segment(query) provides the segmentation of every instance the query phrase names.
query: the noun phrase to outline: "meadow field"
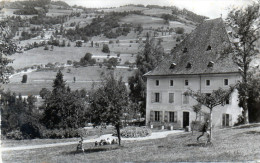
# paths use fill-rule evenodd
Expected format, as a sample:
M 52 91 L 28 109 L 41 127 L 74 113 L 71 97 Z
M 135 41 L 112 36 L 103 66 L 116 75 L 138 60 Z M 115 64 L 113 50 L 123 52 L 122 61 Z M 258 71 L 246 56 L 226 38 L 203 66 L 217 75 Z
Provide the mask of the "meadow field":
M 91 53 L 94 57 L 103 56 L 103 57 L 108 55 L 107 53 L 103 53 L 102 50 L 102 43 L 99 48 L 94 47 L 90 47 L 90 43 L 86 44 L 83 44 L 83 47 L 54 47 L 53 51 L 49 50 L 44 50 L 44 47 L 41 47 L 35 48 L 31 50 L 25 51 L 22 53 L 17 53 L 8 57 L 11 59 L 14 59 L 13 63 L 9 65 L 12 66 L 16 69 L 27 67 L 30 67 L 34 65 L 39 65 L 43 64 L 59 62 L 60 63 L 67 63 L 68 60 L 74 61 L 78 61 L 87 53 Z M 129 44 L 121 43 L 123 44 L 109 44 L 109 48 L 111 49 L 110 56 L 111 57 L 116 57 L 118 53 L 122 54 L 122 58 L 121 63 L 124 64 L 124 62 L 128 60 L 134 63 L 135 57 L 132 57 L 132 54 L 137 54 L 138 44 L 134 44 L 130 47 L 129 48 Z M 73 42 L 71 45 L 74 46 Z
M 68 67 L 62 70 L 62 72 L 64 75 L 64 79 L 69 87 L 73 90 L 77 90 L 83 89 L 90 90 L 93 88 L 97 88 L 104 78 L 104 77 L 110 73 L 114 73 L 117 78 L 122 77 L 124 82 L 128 83 L 128 77 L 133 76 L 134 70 L 130 71 L 126 68 L 116 68 L 113 70 L 108 70 L 105 66 L 101 68 L 92 66 L 90 67 L 80 67 L 78 68 Z M 22 78 L 23 74 L 19 74 L 12 77 L 9 84 L 4 84 L 3 87 L 5 90 L 9 90 L 18 94 L 20 93 L 23 95 L 39 95 L 40 90 L 43 88 L 52 89 L 53 80 L 54 80 L 58 71 L 49 70 L 47 71 L 37 71 L 26 74 L 28 75 L 27 83 L 21 83 Z M 74 83 L 74 76 L 77 79 Z M 68 73 L 68 69 L 71 71 Z
M 196 137 L 201 133 L 195 132 L 192 136 L 192 133 L 177 134 L 169 135 L 165 138 L 151 140 L 137 141 L 122 141 L 122 146 L 114 145 L 110 145 L 98 147 L 94 147 L 92 142 L 84 144 L 85 153 L 79 153 L 75 152 L 76 148 L 76 144 L 72 145 L 57 147 L 37 149 L 14 151 L 3 152 L 3 162 L 61 162 L 68 163 L 72 162 L 76 163 L 83 162 L 228 162 L 233 162 L 256 161 L 260 159 L 260 143 L 256 143 L 260 141 L 260 124 L 250 124 L 252 125 L 234 128 L 218 129 L 214 129 L 213 136 L 213 144 L 205 145 L 205 137 L 200 140 L 200 142 L 196 142 Z M 27 141 L 27 145 L 34 144 Z M 45 140 L 50 144 L 51 140 Z M 9 146 L 13 143 L 9 141 Z M 40 142 L 44 143 L 45 139 Z

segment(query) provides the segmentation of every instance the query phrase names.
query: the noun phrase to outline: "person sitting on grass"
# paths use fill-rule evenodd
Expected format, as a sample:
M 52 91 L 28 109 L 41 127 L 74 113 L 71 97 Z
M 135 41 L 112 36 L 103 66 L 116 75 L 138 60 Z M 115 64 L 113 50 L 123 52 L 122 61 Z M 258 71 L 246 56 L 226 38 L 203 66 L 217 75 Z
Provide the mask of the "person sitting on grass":
M 209 121 L 210 120 L 206 120 L 206 121 L 203 125 L 201 130 L 202 134 L 201 135 L 197 137 L 197 142 L 199 142 L 199 140 L 203 135 L 204 137 L 205 132 L 207 136 L 207 144 L 209 142 L 210 132 L 208 131 Z

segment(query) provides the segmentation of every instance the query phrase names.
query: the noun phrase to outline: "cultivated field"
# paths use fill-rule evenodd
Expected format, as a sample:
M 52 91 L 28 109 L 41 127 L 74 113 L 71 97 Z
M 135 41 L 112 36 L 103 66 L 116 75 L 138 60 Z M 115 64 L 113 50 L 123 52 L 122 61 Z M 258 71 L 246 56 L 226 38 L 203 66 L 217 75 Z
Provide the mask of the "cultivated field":
M 123 141 L 121 147 L 114 145 L 110 145 L 102 147 L 93 147 L 93 143 L 84 144 L 85 153 L 75 153 L 76 145 L 70 145 L 66 146 L 49 148 L 26 150 L 6 152 L 3 152 L 3 162 L 63 162 L 67 163 L 74 162 L 146 162 L 193 162 L 197 161 L 202 162 L 230 161 L 234 162 L 239 161 L 251 161 L 260 159 L 260 143 L 256 143 L 260 141 L 260 129 L 259 124 L 254 124 L 249 127 L 232 129 L 216 129 L 214 132 L 213 145 L 204 145 L 205 141 L 205 138 L 198 143 L 196 141 L 196 137 L 200 134 L 196 132 L 193 136 L 189 133 L 174 135 L 169 135 L 168 137 L 154 140 L 138 141 Z M 27 145 L 31 145 L 29 141 Z M 47 140 L 48 144 L 51 141 Z
M 159 15 L 166 14 L 172 14 L 172 11 L 167 9 L 152 8 L 152 9 L 145 10 L 142 12 L 146 15 L 161 16 Z
M 122 6 L 120 7 L 108 9 L 101 9 L 97 11 L 112 12 L 122 12 L 127 11 L 125 12 L 132 11 L 143 11 L 149 9 L 144 7 L 130 6 Z
M 143 28 L 151 28 L 155 29 L 160 28 L 162 27 L 166 29 L 167 27 L 172 28 L 181 27 L 185 29 L 186 33 L 188 33 L 196 27 L 194 26 L 189 24 L 185 24 L 180 22 L 174 21 L 170 21 L 168 26 L 162 18 L 154 17 L 143 15 L 139 15 L 131 14 L 133 15 L 129 15 L 121 19 L 121 22 L 126 23 L 131 23 L 135 25 L 141 24 Z

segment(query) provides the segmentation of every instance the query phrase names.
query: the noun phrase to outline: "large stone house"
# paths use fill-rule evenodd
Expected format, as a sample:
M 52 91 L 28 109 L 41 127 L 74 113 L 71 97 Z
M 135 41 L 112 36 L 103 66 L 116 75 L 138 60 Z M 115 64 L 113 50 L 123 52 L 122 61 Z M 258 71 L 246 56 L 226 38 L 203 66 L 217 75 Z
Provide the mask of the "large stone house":
M 218 18 L 219 19 L 207 20 L 200 25 L 190 34 L 172 51 L 170 58 L 167 58 L 153 70 L 145 74 L 147 78 L 147 94 L 146 117 L 146 124 L 156 126 L 172 126 L 175 128 L 182 128 L 191 125 L 191 122 L 195 120 L 196 114 L 191 107 L 197 104 L 197 102 L 189 96 L 185 96 L 184 92 L 190 89 L 194 91 L 200 91 L 203 93 L 209 93 L 221 87 L 222 88 L 228 89 L 230 85 L 237 83 L 241 78 L 238 67 L 233 61 L 231 52 L 229 54 L 231 45 L 229 35 L 227 34 L 226 27 L 222 19 Z M 236 90 L 225 103 L 225 105 L 216 106 L 213 110 L 213 127 L 233 126 L 239 115 L 242 114 L 242 110 L 238 106 L 238 94 Z M 204 121 L 210 110 L 203 106 L 202 111 L 198 116 L 198 120 Z

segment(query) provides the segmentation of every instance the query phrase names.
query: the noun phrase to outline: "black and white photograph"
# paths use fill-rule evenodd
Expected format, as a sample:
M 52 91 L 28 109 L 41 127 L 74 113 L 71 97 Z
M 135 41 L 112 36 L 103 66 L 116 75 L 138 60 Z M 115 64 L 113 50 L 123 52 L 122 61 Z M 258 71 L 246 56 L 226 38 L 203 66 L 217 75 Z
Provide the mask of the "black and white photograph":
M 46 163 L 127 162 L 249 162 L 256 163 L 260 161 L 260 0 L 0 0 L 0 138 L 0 163 Z

